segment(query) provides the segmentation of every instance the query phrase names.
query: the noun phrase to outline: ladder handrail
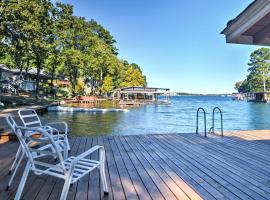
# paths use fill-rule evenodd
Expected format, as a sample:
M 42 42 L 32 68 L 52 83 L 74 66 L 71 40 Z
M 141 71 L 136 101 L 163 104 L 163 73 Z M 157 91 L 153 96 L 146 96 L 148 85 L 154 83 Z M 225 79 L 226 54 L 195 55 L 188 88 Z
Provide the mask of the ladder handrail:
M 200 106 L 197 110 L 196 126 L 196 134 L 198 134 L 198 123 L 199 111 L 202 110 L 204 115 L 204 124 L 205 136 L 206 138 L 206 114 L 205 110 L 201 107 Z
M 212 112 L 212 126 L 209 131 L 209 133 L 214 133 L 215 129 L 214 131 L 215 127 L 215 111 L 218 110 L 220 114 L 221 126 L 221 136 L 223 136 L 223 117 L 221 109 L 219 107 L 215 107 Z

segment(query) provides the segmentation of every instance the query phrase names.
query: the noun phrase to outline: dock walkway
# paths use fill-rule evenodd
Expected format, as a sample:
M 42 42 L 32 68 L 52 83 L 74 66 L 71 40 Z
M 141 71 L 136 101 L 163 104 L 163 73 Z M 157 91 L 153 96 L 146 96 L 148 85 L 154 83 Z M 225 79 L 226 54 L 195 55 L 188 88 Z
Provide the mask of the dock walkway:
M 100 189 L 99 174 L 96 170 L 72 186 L 68 195 L 68 199 L 84 200 L 91 199 L 114 199 L 118 200 L 131 199 L 154 200 L 165 199 L 169 200 L 180 199 L 245 199 L 270 199 L 270 131 L 237 131 L 235 132 L 226 132 L 224 137 L 212 135 L 206 138 L 202 136 L 191 133 L 124 136 L 71 137 L 70 141 L 72 146 L 71 155 L 76 155 L 97 144 L 104 145 L 107 157 L 106 170 L 109 187 L 109 196 L 104 196 Z M 23 194 L 23 200 L 54 200 L 59 199 L 63 184 L 62 180 L 44 175 L 38 176 L 31 174 L 27 181 Z M 9 191 L 4 190 L 9 178 L 8 172 L 15 153 L 18 147 L 18 142 L 11 141 L 0 145 L 0 200 L 13 199 L 22 173 L 22 166 L 19 173 Z M 93 154 L 92 159 L 98 158 L 98 154 Z

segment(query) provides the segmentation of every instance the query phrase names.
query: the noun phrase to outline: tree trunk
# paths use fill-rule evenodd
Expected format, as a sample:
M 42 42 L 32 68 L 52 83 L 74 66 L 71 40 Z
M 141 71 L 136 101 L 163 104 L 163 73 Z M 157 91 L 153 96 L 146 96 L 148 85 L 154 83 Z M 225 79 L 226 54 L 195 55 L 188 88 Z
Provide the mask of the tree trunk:
M 93 96 L 94 92 L 93 94 L 94 86 L 94 78 L 91 78 L 91 93 Z
M 74 73 L 76 72 L 74 70 L 70 70 L 69 73 L 69 78 L 71 86 L 71 89 L 72 97 L 75 97 L 76 95 L 76 90 L 75 92 L 76 88 L 76 75 Z
M 100 85 L 102 85 L 103 81 L 103 70 L 101 68 L 100 77 Z
M 53 94 L 53 83 L 55 76 L 55 67 L 53 67 L 51 72 L 50 83 L 50 93 Z
M 39 90 L 40 76 L 41 66 L 41 62 L 40 55 L 36 55 L 37 68 L 36 81 L 36 97 L 37 99 L 39 94 Z
M 51 74 L 50 87 L 50 93 L 53 94 L 53 86 L 54 74 Z
M 76 88 L 76 84 L 74 80 L 73 80 L 71 84 L 72 84 L 72 97 L 75 97 L 76 95 L 76 90 L 75 92 Z
M 27 59 L 27 66 L 25 66 L 25 69 L 24 80 L 27 80 L 27 78 L 29 67 L 29 59 Z

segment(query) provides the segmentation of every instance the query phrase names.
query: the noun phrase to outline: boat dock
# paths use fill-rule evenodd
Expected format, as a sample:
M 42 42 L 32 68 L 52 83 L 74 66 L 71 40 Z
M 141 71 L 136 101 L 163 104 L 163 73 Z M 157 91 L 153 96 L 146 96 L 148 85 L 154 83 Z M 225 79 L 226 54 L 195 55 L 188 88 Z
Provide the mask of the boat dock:
M 270 131 L 237 131 L 233 132 L 225 132 L 223 137 L 212 135 L 204 136 L 193 133 L 120 136 L 74 137 L 69 138 L 72 147 L 71 155 L 76 155 L 98 144 L 105 146 L 107 156 L 106 171 L 109 188 L 109 196 L 104 196 L 101 192 L 98 170 L 93 172 L 72 186 L 68 195 L 68 199 L 84 200 L 82 199 L 141 199 L 145 200 L 150 199 L 158 200 L 163 199 L 173 200 L 178 199 L 263 199 L 270 199 Z M 59 199 L 63 184 L 62 180 L 52 177 L 31 175 L 26 183 L 22 199 L 33 200 L 54 200 Z M 22 173 L 22 166 L 19 173 L 9 191 L 5 190 L 9 177 L 8 172 L 19 143 L 13 140 L 0 145 L 0 199 L 13 199 Z M 98 154 L 93 154 L 92 159 L 97 158 Z
M 168 88 L 164 88 L 144 87 L 126 87 L 122 88 L 119 88 L 114 90 L 112 95 L 113 99 L 113 101 L 118 101 L 120 106 L 141 106 L 147 104 L 170 104 L 169 98 L 170 94 L 170 89 Z M 164 96 L 164 100 L 160 100 L 157 98 L 162 95 Z

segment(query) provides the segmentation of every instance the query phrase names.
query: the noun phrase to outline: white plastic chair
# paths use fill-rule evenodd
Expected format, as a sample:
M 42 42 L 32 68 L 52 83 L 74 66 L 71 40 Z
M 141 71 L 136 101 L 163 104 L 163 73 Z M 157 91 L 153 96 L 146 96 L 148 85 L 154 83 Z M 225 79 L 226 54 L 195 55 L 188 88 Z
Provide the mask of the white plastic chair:
M 19 200 L 21 196 L 24 186 L 30 171 L 33 171 L 35 175 L 40 175 L 44 174 L 57 177 L 65 180 L 61 195 L 60 200 L 65 200 L 69 191 L 70 185 L 76 182 L 83 177 L 95 169 L 99 168 L 102 186 L 103 188 L 104 194 L 108 194 L 108 188 L 105 173 L 105 149 L 101 146 L 95 146 L 83 153 L 74 158 L 74 156 L 64 159 L 62 155 L 58 150 L 60 145 L 54 140 L 53 136 L 43 129 L 28 128 L 24 127 L 15 126 L 15 133 L 19 140 L 22 149 L 27 156 L 28 160 L 24 171 L 18 188 L 16 193 L 15 200 Z M 49 144 L 53 148 L 48 148 L 44 150 L 34 149 L 27 144 L 33 142 L 37 142 L 45 146 Z M 56 156 L 59 163 L 53 164 L 39 159 L 37 160 L 40 156 Z M 36 138 L 25 136 L 21 133 L 27 131 L 38 132 L 43 136 L 40 138 Z M 99 160 L 92 160 L 87 158 L 89 155 L 98 150 L 99 152 Z
M 9 172 L 10 175 L 11 173 L 11 177 L 8 183 L 6 190 L 8 190 L 12 183 L 19 167 L 25 155 L 25 153 L 20 145 L 15 156 L 13 163 Z M 63 152 L 63 157 L 66 158 L 68 157 L 68 152 L 66 143 L 63 139 L 62 135 L 56 134 L 55 134 L 57 130 L 54 129 L 50 127 L 44 127 L 45 130 L 50 132 L 52 134 L 53 131 L 54 133 L 54 135 L 52 136 L 54 139 L 59 145 L 58 147 L 59 147 L 58 151 Z M 12 116 L 7 116 L 6 119 L 6 121 L 14 133 L 16 134 L 16 127 L 18 127 Z M 52 146 L 50 145 L 45 145 L 41 147 L 40 147 L 36 144 L 38 143 L 30 143 L 27 145 L 32 146 L 38 146 L 38 148 L 36 149 L 41 150 L 52 148 Z M 29 131 L 25 132 L 24 136 L 30 137 L 35 134 L 37 134 L 37 132 L 35 131 Z M 41 156 L 40 154 L 39 157 Z
M 64 131 L 63 135 L 65 142 L 66 140 L 68 150 L 70 150 L 70 147 L 68 139 L 68 126 L 66 122 L 51 122 L 44 125 L 42 125 L 41 121 L 38 115 L 34 109 L 20 109 L 18 112 L 18 114 L 25 127 L 38 128 L 42 128 L 50 126 L 50 127 L 55 128 L 54 126 L 57 125 L 63 125 L 64 127 Z

